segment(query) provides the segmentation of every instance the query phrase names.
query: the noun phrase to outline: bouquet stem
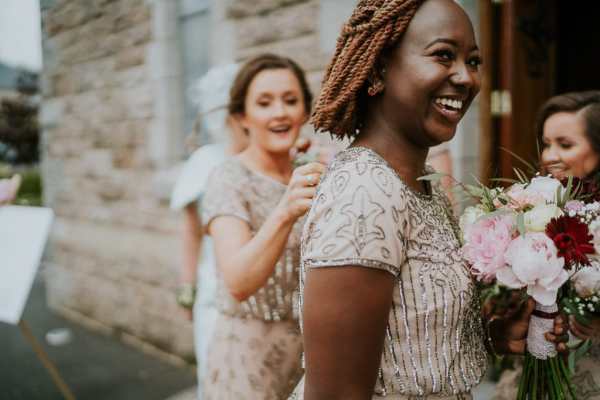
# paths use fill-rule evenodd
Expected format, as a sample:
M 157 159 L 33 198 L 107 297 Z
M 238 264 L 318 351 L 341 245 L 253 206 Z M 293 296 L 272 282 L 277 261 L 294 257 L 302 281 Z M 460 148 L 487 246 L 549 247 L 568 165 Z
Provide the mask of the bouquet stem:
M 563 359 L 557 353 L 554 344 L 545 340 L 544 333 L 552 330 L 554 317 L 558 314 L 558 305 L 545 306 L 538 303 L 530 321 L 527 343 L 529 352 L 525 355 L 523 370 L 518 389 L 517 400 L 577 400 L 571 381 L 571 375 Z

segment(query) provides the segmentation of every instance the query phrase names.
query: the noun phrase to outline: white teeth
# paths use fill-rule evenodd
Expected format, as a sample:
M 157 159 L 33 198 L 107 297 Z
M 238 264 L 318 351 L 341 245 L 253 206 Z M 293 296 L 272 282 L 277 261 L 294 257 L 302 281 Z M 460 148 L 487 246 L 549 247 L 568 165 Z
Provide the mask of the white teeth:
M 459 100 L 455 100 L 448 98 L 440 98 L 442 97 L 435 99 L 436 103 L 449 107 L 459 110 L 463 108 L 463 102 Z

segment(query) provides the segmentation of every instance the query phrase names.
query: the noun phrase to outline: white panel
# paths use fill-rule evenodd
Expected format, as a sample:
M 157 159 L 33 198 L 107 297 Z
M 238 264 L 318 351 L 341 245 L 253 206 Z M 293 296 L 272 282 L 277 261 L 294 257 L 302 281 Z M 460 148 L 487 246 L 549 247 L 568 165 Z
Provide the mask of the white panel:
M 53 211 L 48 208 L 38 207 L 4 206 L 0 209 L 0 241 L 2 245 L 0 249 L 0 321 L 17 325 L 20 320 L 45 247 L 53 217 Z

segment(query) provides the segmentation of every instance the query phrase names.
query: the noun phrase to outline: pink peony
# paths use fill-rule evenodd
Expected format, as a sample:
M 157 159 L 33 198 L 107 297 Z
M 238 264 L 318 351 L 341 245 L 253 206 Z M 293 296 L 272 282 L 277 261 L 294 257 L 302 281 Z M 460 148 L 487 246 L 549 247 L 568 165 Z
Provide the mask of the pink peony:
M 497 281 L 510 288 L 520 288 L 527 287 L 527 293 L 539 303 L 545 305 L 555 304 L 559 288 L 568 280 L 569 276 L 564 267 L 564 259 L 557 256 L 557 249 L 552 240 L 545 233 L 528 233 L 513 240 L 506 251 L 505 258 L 507 265 L 497 271 Z
M 572 212 L 576 213 L 584 209 L 585 204 L 582 202 L 578 200 L 571 200 L 565 203 L 565 209 L 567 213 Z
M 514 184 L 507 190 L 505 194 L 510 200 L 507 206 L 512 209 L 517 210 L 522 210 L 528 207 L 547 203 L 544 197 L 541 193 L 535 191 L 527 190 L 524 184 Z
M 491 282 L 496 276 L 496 272 L 501 268 L 505 266 L 505 252 L 516 232 L 516 219 L 514 214 L 504 214 L 502 215 L 497 215 L 487 218 L 481 218 L 471 225 L 465 230 L 465 244 L 463 248 L 464 255 L 471 265 L 473 274 L 485 282 Z

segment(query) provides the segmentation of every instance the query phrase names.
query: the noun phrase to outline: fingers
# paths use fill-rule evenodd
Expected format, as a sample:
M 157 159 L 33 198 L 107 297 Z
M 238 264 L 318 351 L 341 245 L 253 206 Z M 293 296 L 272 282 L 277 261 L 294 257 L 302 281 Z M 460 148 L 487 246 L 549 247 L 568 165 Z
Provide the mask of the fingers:
M 296 215 L 299 217 L 305 214 L 311 207 L 312 203 L 312 199 L 308 198 L 304 198 L 296 200 L 295 205 L 296 211 Z
M 562 335 L 567 333 L 568 331 L 568 321 L 569 320 L 565 319 L 561 314 L 554 319 L 553 332 L 554 334 L 558 335 Z
M 315 195 L 317 190 L 316 187 L 302 187 L 304 188 L 299 188 L 294 191 L 294 196 L 298 198 L 308 199 L 312 199 Z
M 568 321 L 564 316 L 560 315 L 554 319 L 553 331 L 545 333 L 545 338 L 556 345 L 556 348 L 559 353 L 563 353 L 568 352 L 568 348 L 567 343 L 569 341 L 569 337 L 568 330 L 569 330 Z
M 533 312 L 535 308 L 535 301 L 534 299 L 530 297 L 522 306 L 518 314 L 518 315 L 517 319 L 523 321 L 529 321 Z
M 321 174 L 315 173 L 311 174 L 304 175 L 304 179 L 306 183 L 307 186 L 315 186 L 318 184 Z
M 316 174 L 320 174 L 324 172 L 326 168 L 324 164 L 317 162 L 311 162 L 299 167 L 294 170 L 294 175 L 299 174 L 299 175 Z
M 568 352 L 568 348 L 567 343 L 569 340 L 569 336 L 568 334 L 556 335 L 550 332 L 546 332 L 548 333 L 545 333 L 545 339 L 550 342 L 554 343 L 556 347 L 556 349 L 559 353 L 563 353 Z
M 294 148 L 297 152 L 304 153 L 311 147 L 311 143 L 310 139 L 304 137 L 299 137 L 294 145 Z

